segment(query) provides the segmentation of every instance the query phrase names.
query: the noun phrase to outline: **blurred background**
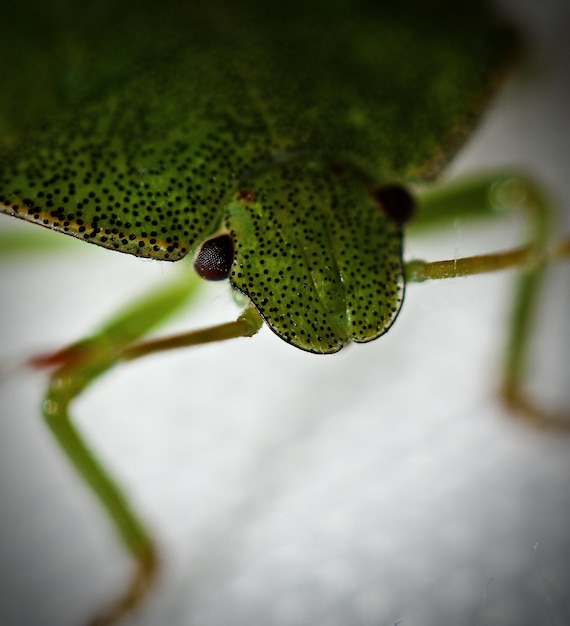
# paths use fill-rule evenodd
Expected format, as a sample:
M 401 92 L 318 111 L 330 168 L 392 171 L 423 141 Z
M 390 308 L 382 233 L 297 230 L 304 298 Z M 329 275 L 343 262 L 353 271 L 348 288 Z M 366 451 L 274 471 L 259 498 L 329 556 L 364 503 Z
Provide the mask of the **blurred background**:
M 137 614 L 123 623 L 143 626 L 300 625 L 342 626 L 535 625 L 562 626 L 570 622 L 570 437 L 538 433 L 513 421 L 497 399 L 514 273 L 505 273 L 409 287 L 400 319 L 383 339 L 326 357 L 305 354 L 286 345 L 265 328 L 256 338 L 151 357 L 110 372 L 75 403 L 75 418 L 88 441 L 122 484 L 163 550 L 163 573 L 156 591 Z M 41 419 L 40 408 L 47 377 L 20 370 L 0 381 L 0 625 L 69 626 L 81 624 L 117 594 L 131 566 L 100 508 L 61 455 Z M 529 40 L 529 53 L 495 100 L 481 126 L 447 173 L 449 177 L 506 166 L 528 172 L 544 183 L 561 211 L 561 232 L 570 232 L 570 58 L 567 40 L 570 12 L 567 1 L 522 2 L 502 0 L 502 5 Z M 162 282 L 179 268 L 71 242 L 66 252 L 43 257 L 3 259 L 0 268 L 0 363 L 5 374 L 25 357 L 78 339 L 130 298 Z M 550 269 L 537 327 L 528 389 L 547 406 L 570 408 L 570 330 L 570 271 L 567 263 Z M 458 222 L 441 234 L 407 241 L 406 256 L 433 260 L 507 248 L 518 243 L 525 227 L 517 217 L 473 227 Z M 206 287 L 194 309 L 170 326 L 172 332 L 233 319 L 239 313 L 225 285 Z M 27 229 L 2 215 L 0 229 Z

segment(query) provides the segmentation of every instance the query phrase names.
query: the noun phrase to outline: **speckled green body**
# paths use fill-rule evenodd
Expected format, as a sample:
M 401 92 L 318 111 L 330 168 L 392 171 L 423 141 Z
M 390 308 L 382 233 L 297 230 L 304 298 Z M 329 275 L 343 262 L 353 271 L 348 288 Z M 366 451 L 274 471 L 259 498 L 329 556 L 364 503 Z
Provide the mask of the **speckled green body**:
M 379 184 L 426 180 L 436 175 L 470 129 L 507 60 L 512 41 L 506 30 L 475 4 L 333 0 L 326 4 L 294 1 L 260 2 L 100 2 L 87 5 L 65 0 L 4 7 L 3 79 L 0 106 L 0 210 L 114 250 L 164 260 L 179 260 L 215 233 L 230 232 L 236 249 L 229 281 L 250 298 L 272 329 L 292 344 L 313 352 L 334 352 L 350 341 L 370 341 L 389 329 L 400 307 L 405 289 L 401 264 L 401 227 L 383 214 L 369 192 Z

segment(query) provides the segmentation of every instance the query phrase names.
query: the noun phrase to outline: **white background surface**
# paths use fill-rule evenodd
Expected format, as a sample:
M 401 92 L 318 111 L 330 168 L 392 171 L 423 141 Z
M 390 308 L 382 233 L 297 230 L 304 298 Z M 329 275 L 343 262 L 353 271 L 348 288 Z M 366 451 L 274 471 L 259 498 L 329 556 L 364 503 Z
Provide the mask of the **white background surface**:
M 75 416 L 89 442 L 110 468 L 154 533 L 163 551 L 163 572 L 158 588 L 138 614 L 124 623 L 140 626 L 304 625 L 339 626 L 380 625 L 561 626 L 570 622 L 570 438 L 536 433 L 517 424 L 504 412 L 496 396 L 514 274 L 505 274 L 410 286 L 400 318 L 388 334 L 373 344 L 349 347 L 336 356 L 320 357 L 293 350 L 265 328 L 257 337 L 149 358 L 114 370 L 92 387 L 75 405 Z M 0 624 L 10 626 L 73 626 L 81 624 L 118 591 L 130 565 L 97 503 L 72 472 L 41 421 L 40 408 L 46 377 L 21 371 L 0 383 Z M 129 297 L 163 281 L 175 267 L 80 245 L 74 253 L 1 262 L 0 362 L 7 365 L 44 349 L 60 347 L 88 332 Z M 458 173 L 514 164 L 541 177 L 556 198 L 570 230 L 570 68 L 564 53 L 570 14 L 560 1 L 516 9 L 536 37 L 534 54 L 510 80 L 477 133 L 451 169 Z M 568 263 L 551 271 L 538 331 L 530 385 L 549 404 L 570 406 L 569 348 L 570 274 Z M 406 256 L 438 259 L 503 248 L 517 243 L 517 220 L 470 229 L 458 223 L 441 236 L 408 242 Z M 223 284 L 205 290 L 198 305 L 172 327 L 179 330 L 234 318 L 238 313 Z M 1 229 L 20 225 L 2 217 Z

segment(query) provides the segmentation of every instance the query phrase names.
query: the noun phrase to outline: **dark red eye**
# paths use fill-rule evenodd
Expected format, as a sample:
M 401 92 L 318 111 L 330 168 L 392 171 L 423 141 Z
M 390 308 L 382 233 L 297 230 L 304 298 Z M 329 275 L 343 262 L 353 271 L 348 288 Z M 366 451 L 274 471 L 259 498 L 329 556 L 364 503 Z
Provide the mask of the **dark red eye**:
M 379 204 L 386 215 L 399 224 L 403 224 L 409 221 L 413 215 L 415 208 L 415 203 L 414 199 L 411 195 L 404 187 L 397 185 L 386 185 L 376 188 L 373 192 L 374 197 Z
M 226 279 L 229 276 L 234 256 L 234 250 L 232 238 L 228 235 L 224 234 L 209 240 L 203 243 L 194 261 L 194 267 L 199 275 L 206 280 L 215 281 Z

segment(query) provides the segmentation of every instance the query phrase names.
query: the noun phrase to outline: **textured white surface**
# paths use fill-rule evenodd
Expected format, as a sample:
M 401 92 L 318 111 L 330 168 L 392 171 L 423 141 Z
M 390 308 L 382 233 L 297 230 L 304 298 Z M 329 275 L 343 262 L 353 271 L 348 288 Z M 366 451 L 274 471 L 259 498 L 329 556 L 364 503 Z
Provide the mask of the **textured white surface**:
M 150 358 L 110 372 L 76 403 L 77 420 L 95 450 L 109 465 L 163 546 L 163 576 L 155 595 L 128 624 L 140 626 L 304 625 L 339 626 L 381 625 L 562 626 L 570 622 L 570 438 L 542 435 L 522 428 L 508 418 L 494 394 L 499 375 L 513 274 L 409 286 L 402 316 L 385 338 L 365 346 L 354 346 L 333 357 L 308 356 L 286 345 L 265 329 L 255 338 Z M 81 623 L 115 594 L 130 566 L 98 506 L 67 466 L 40 419 L 39 411 L 45 380 L 40 374 L 19 373 L 0 385 L 0 623 L 9 626 L 73 626 Z M 542 178 L 558 200 L 570 230 L 570 133 L 568 115 L 570 76 L 565 38 L 570 16 L 562 1 L 526 7 L 513 3 L 538 38 L 534 56 L 508 83 L 475 137 L 453 166 L 456 173 L 516 164 Z M 133 295 L 164 279 L 173 267 L 83 246 L 75 254 L 1 263 L 0 362 L 4 363 L 78 338 Z M 570 273 L 567 263 L 551 272 L 533 359 L 532 389 L 549 403 L 570 405 L 569 347 Z M 516 244 L 516 228 L 508 221 L 471 230 L 458 225 L 442 236 L 409 242 L 408 257 L 447 258 Z M 238 312 L 222 285 L 205 290 L 198 307 L 176 323 L 176 330 L 232 318 Z M 12 227 L 3 217 L 0 228 Z

